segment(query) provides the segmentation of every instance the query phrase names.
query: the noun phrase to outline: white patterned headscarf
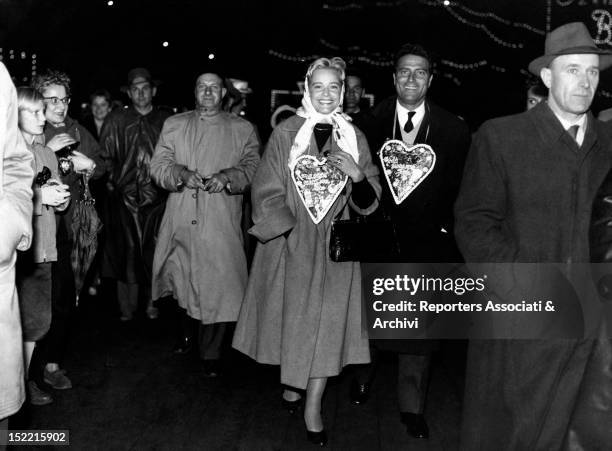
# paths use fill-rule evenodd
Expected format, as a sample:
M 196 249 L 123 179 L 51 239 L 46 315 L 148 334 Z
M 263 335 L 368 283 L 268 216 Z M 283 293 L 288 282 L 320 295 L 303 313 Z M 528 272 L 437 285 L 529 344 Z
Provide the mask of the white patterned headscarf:
M 305 87 L 302 102 L 302 106 L 296 112 L 297 115 L 306 119 L 296 136 L 291 149 L 288 164 L 292 169 L 297 159 L 308 149 L 315 124 L 320 123 L 328 123 L 333 125 L 332 137 L 341 149 L 351 155 L 355 162 L 358 162 L 359 156 L 356 137 L 354 129 L 350 122 L 350 117 L 342 112 L 342 103 L 344 95 L 344 79 L 342 85 L 342 89 L 340 95 L 340 102 L 338 106 L 332 113 L 324 114 L 317 112 L 312 103 L 310 97 L 308 74 L 305 81 Z M 339 61 L 343 66 L 345 62 L 338 58 L 333 58 L 331 62 Z M 319 69 L 329 67 L 336 70 L 334 66 L 319 66 L 312 71 Z M 310 67 L 315 66 L 320 60 L 316 60 Z

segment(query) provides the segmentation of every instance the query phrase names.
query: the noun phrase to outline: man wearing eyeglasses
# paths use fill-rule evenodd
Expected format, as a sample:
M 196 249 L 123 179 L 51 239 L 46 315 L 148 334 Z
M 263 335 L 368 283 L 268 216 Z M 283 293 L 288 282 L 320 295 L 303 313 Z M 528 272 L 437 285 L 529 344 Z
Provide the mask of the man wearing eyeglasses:
M 402 140 L 406 145 L 425 144 L 430 145 L 436 155 L 435 165 L 428 175 L 403 202 L 397 205 L 394 201 L 387 183 L 383 183 L 382 203 L 378 211 L 384 211 L 395 224 L 399 249 L 399 257 L 390 257 L 390 261 L 414 263 L 451 262 L 461 260 L 453 239 L 453 205 L 458 192 L 464 163 L 471 140 L 467 124 L 460 118 L 436 105 L 428 99 L 428 91 L 433 81 L 433 58 L 421 45 L 404 44 L 396 54 L 393 78 L 396 95 L 386 99 L 376 106 L 367 121 L 365 128 L 374 160 L 380 164 L 378 153 L 384 143 L 389 139 Z M 392 340 L 381 340 L 380 346 L 398 351 L 398 399 L 401 419 L 410 435 L 417 438 L 428 438 L 429 432 L 423 413 L 427 393 L 431 353 L 440 345 L 436 341 L 408 340 L 391 344 Z M 351 388 L 351 398 L 354 403 L 360 404 L 366 401 L 369 393 L 369 382 L 372 378 L 359 373 Z
M 109 170 L 108 191 L 105 222 L 107 236 L 112 237 L 105 242 L 102 275 L 117 280 L 117 295 L 123 321 L 131 320 L 137 309 L 139 295 L 148 301 L 146 313 L 150 319 L 156 318 L 158 313 L 152 302 L 150 292 L 152 263 L 157 229 L 165 204 L 167 192 L 153 183 L 150 176 L 150 161 L 164 122 L 171 114 L 154 106 L 153 101 L 159 82 L 153 79 L 146 68 L 134 68 L 127 73 L 128 85 L 121 88 L 131 100 L 132 105 L 125 109 L 116 109 L 106 119 L 101 132 L 100 143 Z
M 59 216 L 56 242 L 58 254 L 58 261 L 52 263 L 52 320 L 50 329 L 44 339 L 37 343 L 31 363 L 30 377 L 40 385 L 44 382 L 59 390 L 72 388 L 72 383 L 60 366 L 67 343 L 70 311 L 76 302 L 74 276 L 71 264 L 71 253 L 73 242 L 72 216 L 76 202 L 73 201 Z M 87 173 L 96 178 L 102 175 L 104 170 L 97 142 L 85 128 L 67 114 L 70 101 L 70 78 L 63 72 L 49 70 L 33 79 L 32 86 L 42 94 L 44 99 L 46 123 L 44 131 L 46 146 L 56 153 L 68 146 L 76 146 L 78 150 L 72 150 L 70 158 L 74 169 L 62 176 L 62 182 L 69 186 L 72 200 L 78 200 L 81 196 L 81 174 Z

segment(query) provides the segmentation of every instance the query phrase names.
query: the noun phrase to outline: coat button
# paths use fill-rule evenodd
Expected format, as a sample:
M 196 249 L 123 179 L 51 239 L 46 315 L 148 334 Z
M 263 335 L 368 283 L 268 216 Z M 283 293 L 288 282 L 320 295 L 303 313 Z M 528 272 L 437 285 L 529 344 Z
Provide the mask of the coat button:
M 197 220 L 193 220 L 190 222 L 194 225 L 197 224 Z
M 194 199 L 197 198 L 197 194 L 195 193 L 193 194 L 192 195 L 192 196 Z

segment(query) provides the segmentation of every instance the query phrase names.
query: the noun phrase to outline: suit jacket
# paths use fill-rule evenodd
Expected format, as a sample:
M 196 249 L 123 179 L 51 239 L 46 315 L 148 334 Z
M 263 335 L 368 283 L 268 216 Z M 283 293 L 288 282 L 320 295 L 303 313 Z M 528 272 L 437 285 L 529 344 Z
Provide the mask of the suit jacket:
M 383 176 L 382 210 L 391 217 L 396 226 L 402 261 L 456 261 L 459 257 L 454 250 L 453 227 L 453 205 L 458 192 L 464 163 L 471 139 L 467 124 L 460 118 L 426 100 L 426 111 L 414 143 L 429 144 L 436 154 L 436 165 L 428 177 L 399 205 L 395 204 L 388 186 Z M 378 152 L 386 140 L 391 138 L 402 139 L 399 124 L 395 126 L 396 136 L 392 136 L 396 120 L 396 96 L 383 100 L 372 112 L 365 129 L 373 155 L 373 160 L 380 166 Z

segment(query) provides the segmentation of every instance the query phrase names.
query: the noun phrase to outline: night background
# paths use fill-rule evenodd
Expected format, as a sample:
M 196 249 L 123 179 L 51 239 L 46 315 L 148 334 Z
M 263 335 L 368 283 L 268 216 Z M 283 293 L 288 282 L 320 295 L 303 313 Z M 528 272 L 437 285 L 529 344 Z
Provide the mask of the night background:
M 66 71 L 73 79 L 73 100 L 71 115 L 79 117 L 78 107 L 94 89 L 105 88 L 125 102 L 127 98 L 119 90 L 130 67 L 145 66 L 163 83 L 158 90 L 156 103 L 179 109 L 193 107 L 193 84 L 197 75 L 211 67 L 230 77 L 247 79 L 254 92 L 249 98 L 248 114 L 266 128 L 269 122 L 272 89 L 297 90 L 296 82 L 302 79 L 308 64 L 316 56 L 341 56 L 363 76 L 366 91 L 375 95 L 377 101 L 393 93 L 391 61 L 394 50 L 405 42 L 419 42 L 432 52 L 439 62 L 429 96 L 444 107 L 464 117 L 474 130 L 485 119 L 523 110 L 528 61 L 543 53 L 545 31 L 567 22 L 583 20 L 602 47 L 611 46 L 609 0 L 466 0 L 462 1 L 422 0 L 315 0 L 268 1 L 228 0 L 215 2 L 198 0 L 113 0 L 109 6 L 109 0 L 0 0 L 0 55 L 18 84 L 29 83 L 33 64 L 38 72 L 50 67 Z M 596 112 L 612 105 L 612 76 L 604 72 L 593 108 Z M 216 55 L 212 63 L 207 56 Z

